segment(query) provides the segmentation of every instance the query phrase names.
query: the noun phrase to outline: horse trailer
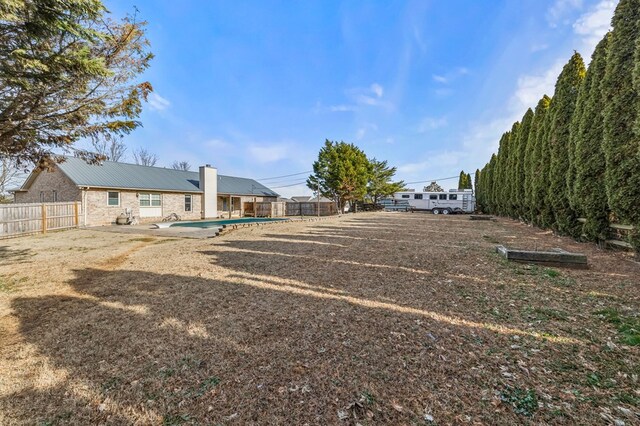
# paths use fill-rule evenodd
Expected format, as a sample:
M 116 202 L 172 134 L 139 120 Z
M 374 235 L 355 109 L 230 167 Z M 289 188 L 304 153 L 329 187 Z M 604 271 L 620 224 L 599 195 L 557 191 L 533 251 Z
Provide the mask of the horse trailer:
M 430 211 L 435 214 L 472 213 L 475 211 L 475 198 L 472 190 L 460 190 L 458 189 L 447 192 L 422 192 L 408 191 L 398 192 L 394 194 L 393 199 L 395 202 L 404 201 L 408 202 L 414 211 Z

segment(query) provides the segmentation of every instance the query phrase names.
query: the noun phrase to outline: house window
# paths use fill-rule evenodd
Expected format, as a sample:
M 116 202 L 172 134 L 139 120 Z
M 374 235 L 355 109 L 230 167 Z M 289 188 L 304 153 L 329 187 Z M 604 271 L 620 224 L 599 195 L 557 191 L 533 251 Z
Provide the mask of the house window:
M 423 194 L 414 194 L 414 199 L 418 200 L 419 198 L 420 200 L 423 199 Z
M 115 192 L 109 191 L 108 194 L 108 205 L 111 206 L 119 206 L 120 204 L 120 194 L 119 192 Z
M 457 200 L 457 194 L 449 194 L 449 200 Z
M 406 199 L 410 198 L 410 195 L 408 194 L 404 194 L 403 193 L 402 198 L 408 198 Z
M 53 197 L 53 202 L 57 202 L 58 201 L 57 192 L 58 191 L 54 190 L 52 191 Z
M 40 194 L 40 202 L 45 202 L 45 195 L 44 191 L 41 191 Z
M 162 195 L 158 194 L 141 193 L 140 195 L 139 193 L 139 202 L 141 207 L 157 207 L 161 206 L 161 196 Z
M 446 200 L 447 198 L 447 194 L 439 194 L 439 199 L 442 200 Z
M 191 212 L 192 210 L 192 195 L 185 195 L 184 203 L 184 208 L 185 212 Z
M 430 200 L 437 200 L 438 197 L 437 194 L 430 194 L 429 197 Z

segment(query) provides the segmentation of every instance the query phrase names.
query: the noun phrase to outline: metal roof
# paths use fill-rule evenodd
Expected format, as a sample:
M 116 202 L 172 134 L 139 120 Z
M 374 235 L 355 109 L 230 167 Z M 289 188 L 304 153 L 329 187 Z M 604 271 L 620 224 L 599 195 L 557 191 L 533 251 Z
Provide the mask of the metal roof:
M 105 161 L 98 165 L 89 164 L 80 158 L 66 157 L 66 160 L 58 165 L 61 171 L 66 175 L 78 186 L 126 189 L 153 190 L 160 190 L 182 192 L 201 192 L 199 185 L 199 171 L 184 171 L 158 167 L 136 165 L 134 164 Z M 263 185 L 252 179 L 218 175 L 218 185 L 217 192 L 221 194 L 242 195 L 271 196 L 275 197 L 279 195 Z

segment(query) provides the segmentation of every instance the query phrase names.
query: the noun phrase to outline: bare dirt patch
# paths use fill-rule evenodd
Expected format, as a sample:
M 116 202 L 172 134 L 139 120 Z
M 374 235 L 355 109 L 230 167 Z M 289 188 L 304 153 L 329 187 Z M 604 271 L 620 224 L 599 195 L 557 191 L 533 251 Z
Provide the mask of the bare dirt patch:
M 510 221 L 472 222 L 465 217 L 378 213 L 347 216 L 332 221 L 293 223 L 242 229 L 212 240 L 165 239 L 80 230 L 0 242 L 0 424 L 439 424 L 600 424 L 617 420 L 638 423 L 640 347 L 637 342 L 640 266 L 623 254 L 607 252 Z M 589 270 L 562 270 L 507 263 L 493 252 L 496 244 L 541 249 L 557 247 L 589 255 Z

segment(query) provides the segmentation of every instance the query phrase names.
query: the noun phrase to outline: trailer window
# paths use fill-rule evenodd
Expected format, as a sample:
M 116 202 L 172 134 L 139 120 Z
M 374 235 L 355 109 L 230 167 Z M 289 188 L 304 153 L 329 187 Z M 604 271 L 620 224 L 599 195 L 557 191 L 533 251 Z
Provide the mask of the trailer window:
M 408 194 L 404 194 L 403 193 L 402 198 L 410 198 L 410 195 Z
M 419 199 L 423 199 L 423 195 L 421 194 L 414 194 L 414 199 L 418 200 Z
M 437 194 L 431 194 L 429 197 L 430 200 L 437 200 L 438 197 Z
M 439 199 L 442 200 L 446 200 L 447 198 L 447 194 L 439 194 Z
M 449 200 L 457 200 L 457 194 L 449 194 Z

